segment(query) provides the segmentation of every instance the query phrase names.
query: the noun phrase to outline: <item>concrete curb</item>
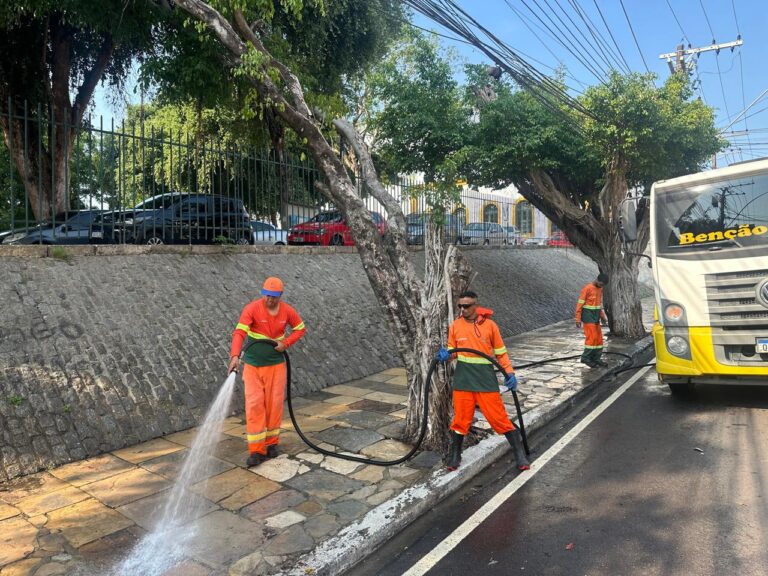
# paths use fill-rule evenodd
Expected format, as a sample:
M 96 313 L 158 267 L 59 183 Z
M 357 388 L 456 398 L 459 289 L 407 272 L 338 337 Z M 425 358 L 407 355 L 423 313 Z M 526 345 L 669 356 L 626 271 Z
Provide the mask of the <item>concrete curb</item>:
M 506 439 L 499 436 L 491 436 L 464 451 L 460 468 L 454 472 L 448 472 L 443 468 L 434 471 L 427 480 L 409 488 L 370 511 L 360 520 L 348 526 L 313 550 L 299 559 L 295 567 L 280 573 L 286 576 L 335 576 L 357 564 L 416 519 L 444 499 L 464 486 L 493 463 L 510 454 Z M 524 422 L 527 433 L 538 430 L 565 412 L 607 379 L 612 371 L 629 366 L 630 360 L 625 359 L 618 367 L 606 371 L 596 380 L 555 405 L 549 404 L 540 406 L 526 413 Z M 652 336 L 647 336 L 635 343 L 629 354 L 633 360 L 652 346 Z

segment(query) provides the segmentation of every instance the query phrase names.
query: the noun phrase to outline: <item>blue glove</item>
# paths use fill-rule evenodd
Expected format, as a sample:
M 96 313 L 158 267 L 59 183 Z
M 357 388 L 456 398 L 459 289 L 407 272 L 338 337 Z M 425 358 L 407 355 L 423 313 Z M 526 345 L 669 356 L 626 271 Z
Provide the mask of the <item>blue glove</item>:
M 451 354 L 445 347 L 441 347 L 438 352 L 436 356 L 437 360 L 441 362 L 447 362 L 451 360 Z
M 504 384 L 510 392 L 516 391 L 518 386 L 518 382 L 515 373 L 511 373 L 507 375 L 504 381 Z

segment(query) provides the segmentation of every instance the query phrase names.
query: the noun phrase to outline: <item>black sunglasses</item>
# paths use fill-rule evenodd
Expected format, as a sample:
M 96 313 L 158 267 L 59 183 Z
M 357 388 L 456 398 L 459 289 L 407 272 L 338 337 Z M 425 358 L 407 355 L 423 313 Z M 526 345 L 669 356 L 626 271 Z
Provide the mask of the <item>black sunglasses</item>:
M 464 309 L 466 309 L 471 308 L 471 307 L 476 305 L 476 303 L 472 303 L 470 304 L 458 304 L 458 307 Z

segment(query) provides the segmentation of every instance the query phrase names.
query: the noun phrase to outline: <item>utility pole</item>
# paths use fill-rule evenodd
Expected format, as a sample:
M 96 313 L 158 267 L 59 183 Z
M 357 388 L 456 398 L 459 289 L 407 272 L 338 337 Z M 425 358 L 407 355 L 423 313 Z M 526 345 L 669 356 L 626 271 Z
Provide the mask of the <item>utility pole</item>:
M 678 45 L 676 51 L 659 55 L 659 58 L 666 59 L 672 73 L 681 72 L 687 72 L 692 73 L 695 69 L 697 59 L 689 58 L 686 62 L 686 57 L 698 56 L 701 52 L 715 51 L 718 55 L 721 50 L 730 48 L 731 52 L 736 47 L 743 45 L 743 41 L 739 35 L 735 41 L 717 44 L 713 39 L 713 44 L 706 46 L 697 48 L 693 48 L 689 45 L 686 49 L 682 44 Z
M 678 45 L 676 51 L 659 55 L 659 58 L 666 59 L 669 67 L 672 74 L 680 72 L 686 73 L 690 75 L 695 72 L 698 59 L 698 55 L 705 52 L 714 51 L 718 54 L 722 49 L 729 49 L 732 51 L 737 47 L 743 45 L 743 40 L 739 34 L 734 42 L 718 43 L 713 39 L 712 44 L 704 47 L 694 48 L 689 44 L 687 49 L 682 44 Z M 717 164 L 716 155 L 712 156 L 712 168 L 716 168 Z

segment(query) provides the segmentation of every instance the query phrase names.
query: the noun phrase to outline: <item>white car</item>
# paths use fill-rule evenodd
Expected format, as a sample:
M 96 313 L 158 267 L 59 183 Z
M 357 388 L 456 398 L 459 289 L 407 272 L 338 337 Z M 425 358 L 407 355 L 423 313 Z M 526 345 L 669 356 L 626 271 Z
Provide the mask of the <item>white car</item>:
M 496 223 L 482 222 L 468 223 L 463 229 L 461 236 L 461 243 L 464 245 L 478 245 L 501 244 L 507 244 L 507 232 L 502 226 Z
M 288 231 L 279 229 L 272 225 L 272 224 L 260 221 L 251 221 L 251 226 L 253 230 L 253 245 L 287 245 L 287 239 Z
M 523 246 L 547 246 L 547 242 L 548 238 L 526 238 L 523 242 Z

